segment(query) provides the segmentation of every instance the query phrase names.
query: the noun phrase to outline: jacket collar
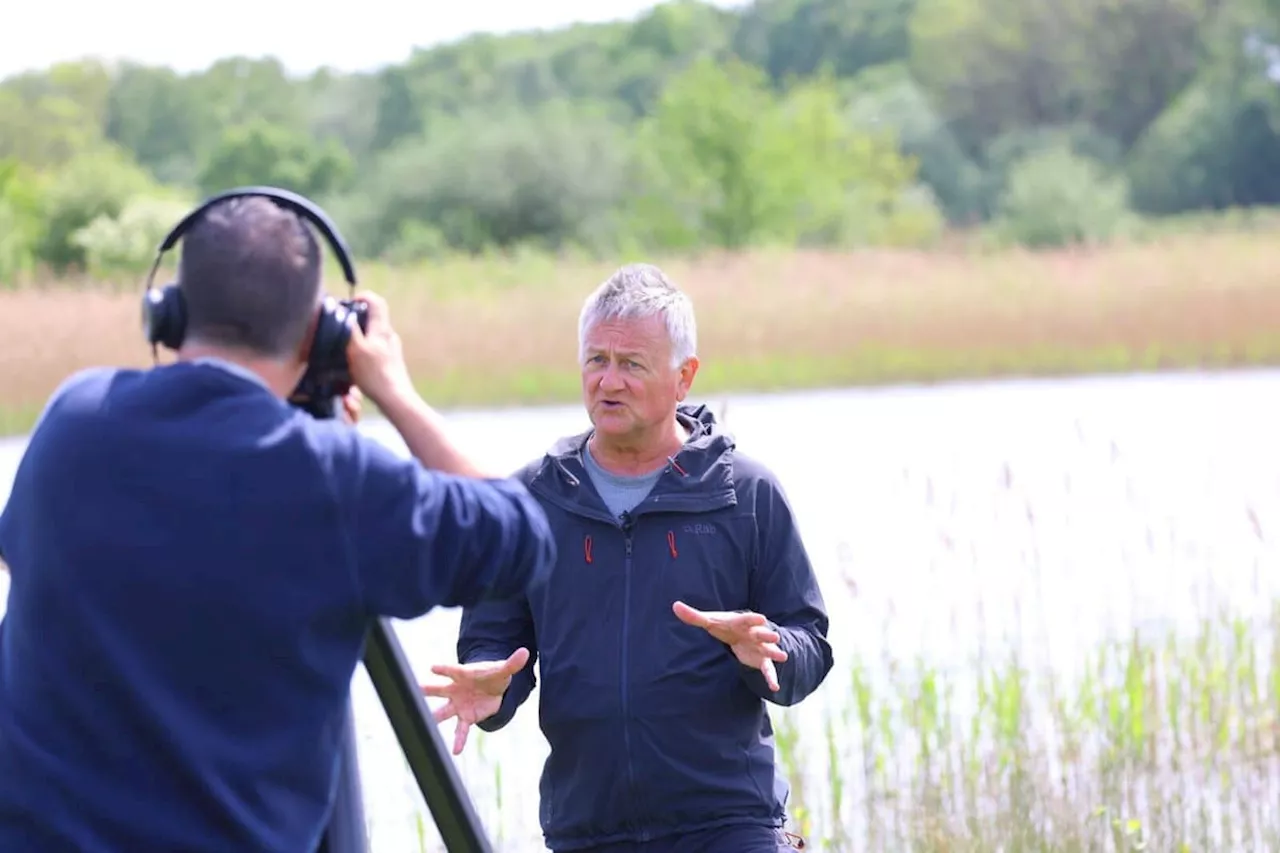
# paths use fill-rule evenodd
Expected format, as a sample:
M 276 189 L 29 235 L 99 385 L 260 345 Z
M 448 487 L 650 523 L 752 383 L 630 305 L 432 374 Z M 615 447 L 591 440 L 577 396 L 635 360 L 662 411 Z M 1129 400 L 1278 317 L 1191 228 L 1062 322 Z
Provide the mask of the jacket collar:
M 677 407 L 676 416 L 689 433 L 689 438 L 678 452 L 671 456 L 649 495 L 633 514 L 653 509 L 690 512 L 708 511 L 736 504 L 732 460 L 736 444 L 732 436 L 720 427 L 710 409 L 704 403 L 696 406 L 685 404 Z M 559 440 L 549 449 L 531 480 L 530 488 L 567 509 L 584 514 L 609 517 L 604 504 L 589 479 L 584 460 L 587 443 L 594 430 L 589 429 Z

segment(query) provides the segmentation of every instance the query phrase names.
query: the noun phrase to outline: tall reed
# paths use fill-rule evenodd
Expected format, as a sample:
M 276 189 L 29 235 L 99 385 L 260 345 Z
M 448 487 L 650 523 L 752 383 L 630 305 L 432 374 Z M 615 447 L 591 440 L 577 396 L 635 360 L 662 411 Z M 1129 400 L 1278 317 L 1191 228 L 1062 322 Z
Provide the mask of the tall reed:
M 1206 617 L 1193 635 L 1132 632 L 1084 654 L 1080 676 L 1068 681 L 1052 671 L 1027 666 L 1018 650 L 960 671 L 942 671 L 921 663 L 889 658 L 852 663 L 847 703 L 828 702 L 822 731 L 796 724 L 793 708 L 776 712 L 782 767 L 802 780 L 793 790 L 792 815 L 814 849 L 921 851 L 1185 851 L 1280 850 L 1280 603 L 1276 602 L 1268 619 L 1249 621 L 1223 613 Z

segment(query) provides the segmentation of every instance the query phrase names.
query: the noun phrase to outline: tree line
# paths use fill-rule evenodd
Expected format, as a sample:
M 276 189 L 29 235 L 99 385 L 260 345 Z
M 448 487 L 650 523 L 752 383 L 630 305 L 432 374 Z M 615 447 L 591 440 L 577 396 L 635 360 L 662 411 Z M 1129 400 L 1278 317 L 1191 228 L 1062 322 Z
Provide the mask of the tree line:
M 979 228 L 1004 240 L 1035 246 L 1110 239 L 1146 218 L 1280 203 L 1280 0 L 763 0 L 727 11 L 692 0 L 671 0 L 634 20 L 504 36 L 481 35 L 425 50 L 373 72 L 288 75 L 277 60 L 231 57 L 191 75 L 139 64 L 65 63 L 0 81 L 0 282 L 38 271 L 134 272 L 148 260 L 159 236 L 198 197 L 233 185 L 267 183 L 300 191 L 328 207 L 361 257 L 406 263 L 449 253 L 518 248 L 603 253 L 694 250 L 701 247 L 923 245 L 952 228 Z

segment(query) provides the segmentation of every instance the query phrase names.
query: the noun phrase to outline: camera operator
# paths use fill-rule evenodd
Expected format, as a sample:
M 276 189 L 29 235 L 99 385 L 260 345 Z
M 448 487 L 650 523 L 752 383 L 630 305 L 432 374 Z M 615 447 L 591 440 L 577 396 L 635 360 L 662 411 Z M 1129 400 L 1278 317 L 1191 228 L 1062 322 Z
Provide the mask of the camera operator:
M 351 682 L 372 617 L 416 618 L 437 606 L 459 606 L 518 594 L 555 556 L 544 512 L 517 482 L 487 474 L 448 440 L 441 418 L 414 392 L 384 300 L 370 293 L 368 333 L 355 330 L 348 352 L 353 382 L 393 423 L 415 458 L 406 460 L 339 421 L 318 421 L 286 401 L 302 375 L 322 296 L 320 247 L 304 221 L 265 198 L 230 199 L 210 208 L 184 239 L 178 277 L 186 305 L 186 340 L 176 362 L 146 370 L 91 368 L 67 380 L 46 406 L 19 466 L 0 524 L 0 556 L 12 572 L 7 614 L 0 623 L 0 851 L 315 851 L 330 813 Z

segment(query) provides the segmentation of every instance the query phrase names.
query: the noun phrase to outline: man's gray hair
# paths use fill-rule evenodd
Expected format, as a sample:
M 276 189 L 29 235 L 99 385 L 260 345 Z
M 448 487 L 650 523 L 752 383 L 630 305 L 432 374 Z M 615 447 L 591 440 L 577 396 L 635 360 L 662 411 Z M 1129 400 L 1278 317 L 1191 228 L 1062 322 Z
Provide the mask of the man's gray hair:
M 622 319 L 642 319 L 661 313 L 672 347 L 672 367 L 677 367 L 696 355 L 697 343 L 696 321 L 691 300 L 657 267 L 650 264 L 638 263 L 620 267 L 586 299 L 579 318 L 579 362 L 585 358 L 585 339 L 591 328 L 603 321 Z

